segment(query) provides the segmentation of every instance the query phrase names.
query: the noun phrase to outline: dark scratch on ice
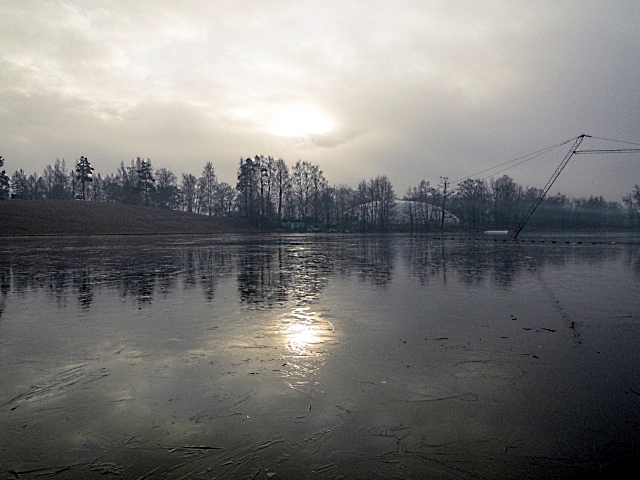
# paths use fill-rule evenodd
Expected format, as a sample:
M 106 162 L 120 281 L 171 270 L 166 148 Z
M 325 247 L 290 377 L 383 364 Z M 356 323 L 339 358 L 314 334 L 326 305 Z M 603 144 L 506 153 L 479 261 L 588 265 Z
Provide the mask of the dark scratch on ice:
M 82 364 L 66 370 L 47 379 L 40 385 L 33 385 L 29 391 L 22 393 L 7 401 L 1 406 L 7 406 L 12 404 L 16 404 L 10 410 L 14 410 L 22 404 L 27 403 L 32 400 L 36 400 L 44 398 L 57 391 L 61 391 L 68 387 L 73 385 L 78 382 L 81 378 L 85 376 L 84 371 L 84 367 L 88 364 Z

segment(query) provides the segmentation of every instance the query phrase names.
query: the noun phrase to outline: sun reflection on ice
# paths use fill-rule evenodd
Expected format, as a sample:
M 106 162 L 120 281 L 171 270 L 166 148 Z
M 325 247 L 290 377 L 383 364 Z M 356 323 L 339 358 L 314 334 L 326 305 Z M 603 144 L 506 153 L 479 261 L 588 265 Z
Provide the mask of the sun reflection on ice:
M 322 344 L 329 342 L 334 338 L 334 328 L 331 322 L 325 319 L 320 315 L 315 312 L 310 312 L 308 308 L 296 308 L 283 320 L 284 326 L 284 334 L 287 345 L 290 351 L 295 354 L 303 356 L 319 355 L 321 353 L 318 348 Z
M 309 347 L 311 345 L 318 342 L 318 337 L 314 328 L 310 326 L 301 324 L 294 324 L 296 325 L 291 325 L 287 333 L 289 347 L 296 353 L 304 353 Z
M 306 391 L 317 382 L 312 378 L 327 358 L 328 353 L 327 346 L 336 343 L 334 328 L 333 324 L 318 313 L 309 311 L 309 308 L 296 308 L 282 319 L 281 330 L 286 348 L 290 354 L 287 358 L 287 375 L 289 379 L 289 386 L 294 389 Z

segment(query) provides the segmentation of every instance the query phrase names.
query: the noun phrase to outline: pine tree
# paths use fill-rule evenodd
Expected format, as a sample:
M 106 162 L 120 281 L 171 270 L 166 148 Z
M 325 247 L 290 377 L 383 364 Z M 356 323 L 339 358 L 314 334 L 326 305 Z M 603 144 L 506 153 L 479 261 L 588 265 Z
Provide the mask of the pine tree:
M 10 197 L 10 184 L 11 186 L 10 177 L 6 173 L 4 169 L 0 173 L 0 200 L 8 200 Z M 4 166 L 4 158 L 0 155 L 0 167 Z
M 139 167 L 137 170 L 138 180 L 137 184 L 140 189 L 144 192 L 145 204 L 149 206 L 149 195 L 154 187 L 155 180 L 153 174 L 153 170 L 151 165 L 151 161 L 149 159 L 145 160 L 140 160 Z
M 83 156 L 81 156 L 76 165 L 75 172 L 76 170 L 76 179 L 80 182 L 82 191 L 81 196 L 82 200 L 86 200 L 86 187 L 88 183 L 93 181 L 93 174 L 94 168 L 90 164 L 87 158 Z

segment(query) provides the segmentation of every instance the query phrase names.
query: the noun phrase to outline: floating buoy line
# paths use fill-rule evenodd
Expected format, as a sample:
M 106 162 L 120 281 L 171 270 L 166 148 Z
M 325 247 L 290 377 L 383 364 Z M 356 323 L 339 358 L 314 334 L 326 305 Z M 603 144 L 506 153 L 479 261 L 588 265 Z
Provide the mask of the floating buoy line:
M 619 244 L 640 244 L 640 236 L 636 236 L 628 242 L 618 240 L 614 240 L 603 239 L 599 240 L 587 239 L 582 240 L 576 239 L 563 239 L 559 237 L 554 239 L 548 238 L 524 238 L 515 239 L 507 235 L 503 235 L 501 230 L 499 235 L 488 232 L 480 234 L 440 235 L 413 235 L 413 237 L 425 239 L 431 241 L 447 241 L 470 242 L 499 243 L 511 243 L 520 245 L 531 244 L 563 245 L 606 245 L 614 247 Z

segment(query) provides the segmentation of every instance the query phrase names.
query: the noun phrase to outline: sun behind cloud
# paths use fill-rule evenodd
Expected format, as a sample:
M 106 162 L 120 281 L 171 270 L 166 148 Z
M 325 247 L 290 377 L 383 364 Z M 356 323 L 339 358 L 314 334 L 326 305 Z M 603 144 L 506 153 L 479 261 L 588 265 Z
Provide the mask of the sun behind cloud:
M 286 137 L 302 137 L 310 135 L 321 135 L 330 132 L 334 126 L 332 121 L 326 116 L 312 108 L 304 107 L 293 107 L 280 112 L 275 115 L 270 130 L 275 135 Z

